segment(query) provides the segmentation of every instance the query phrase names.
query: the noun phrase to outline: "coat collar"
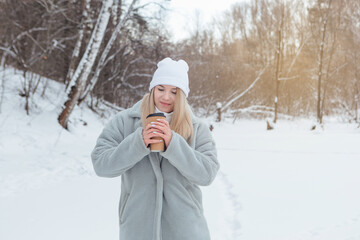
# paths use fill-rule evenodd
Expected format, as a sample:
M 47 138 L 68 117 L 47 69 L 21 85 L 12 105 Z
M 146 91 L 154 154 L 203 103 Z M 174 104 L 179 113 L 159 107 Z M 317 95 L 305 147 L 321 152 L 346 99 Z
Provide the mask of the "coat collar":
M 141 118 L 141 104 L 142 100 L 141 100 L 137 102 L 134 106 L 129 109 L 129 116 L 133 118 Z M 191 109 L 190 108 L 190 112 L 192 119 L 193 124 L 198 123 L 198 120 L 196 116 L 195 118 L 195 116 Z
M 141 104 L 142 100 L 141 100 L 137 102 L 134 106 L 129 109 L 129 116 L 135 118 L 141 118 Z

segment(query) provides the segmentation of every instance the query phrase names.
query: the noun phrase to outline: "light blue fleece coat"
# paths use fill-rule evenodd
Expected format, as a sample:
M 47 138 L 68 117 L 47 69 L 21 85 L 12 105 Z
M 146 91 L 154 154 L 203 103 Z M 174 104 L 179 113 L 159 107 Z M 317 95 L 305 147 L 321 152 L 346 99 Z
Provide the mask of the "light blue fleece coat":
M 170 143 L 165 152 L 157 153 L 152 152 L 145 146 L 142 136 L 141 113 L 141 100 L 131 108 L 120 112 L 110 120 L 102 132 L 91 155 L 94 168 L 97 175 L 103 177 L 114 177 L 121 176 L 121 194 L 119 208 L 120 234 L 120 240 L 210 240 L 210 236 L 206 221 L 203 214 L 202 197 L 200 186 L 205 186 L 211 184 L 215 177 L 219 168 L 215 144 L 207 126 L 197 118 L 193 116 L 194 139 L 190 145 L 178 134 L 174 132 Z

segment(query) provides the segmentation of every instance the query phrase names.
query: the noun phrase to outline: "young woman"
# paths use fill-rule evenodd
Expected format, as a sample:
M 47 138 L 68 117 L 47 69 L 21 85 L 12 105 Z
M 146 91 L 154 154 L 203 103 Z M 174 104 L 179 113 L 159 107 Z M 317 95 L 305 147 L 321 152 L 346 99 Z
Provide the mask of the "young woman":
M 120 112 L 108 123 L 99 137 L 91 155 L 94 168 L 98 176 L 105 177 L 114 177 L 121 176 L 121 192 L 119 208 L 120 240 L 210 240 L 210 236 L 206 221 L 203 214 L 202 195 L 199 186 L 205 186 L 211 184 L 215 177 L 219 168 L 215 145 L 208 127 L 192 114 L 186 99 L 189 93 L 188 66 L 184 60 L 174 61 L 168 57 L 159 62 L 150 84 L 149 93 L 131 108 Z M 149 113 L 163 112 L 167 120 L 161 119 L 146 125 L 146 118 Z M 162 152 L 151 152 L 147 145 L 164 140 L 166 150 Z M 155 136 L 163 138 L 161 140 L 153 140 Z

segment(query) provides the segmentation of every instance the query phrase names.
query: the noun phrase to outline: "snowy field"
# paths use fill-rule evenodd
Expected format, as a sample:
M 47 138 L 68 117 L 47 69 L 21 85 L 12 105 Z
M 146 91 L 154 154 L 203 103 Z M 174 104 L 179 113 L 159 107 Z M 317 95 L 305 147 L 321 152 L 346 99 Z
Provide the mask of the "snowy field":
M 216 141 L 221 169 L 213 184 L 207 187 L 202 187 L 205 213 L 213 240 L 360 240 L 360 130 L 355 124 L 346 124 L 333 121 L 325 123 L 325 130 L 309 131 L 312 122 L 305 120 L 279 121 L 274 131 L 266 131 L 266 121 L 254 120 L 240 120 L 234 123 L 230 122 L 215 124 L 213 135 Z M 21 86 L 21 73 L 16 74 L 13 70 L 0 72 L 0 77 L 6 76 L 5 95 L 1 106 L 0 121 L 0 240 L 34 239 L 39 240 L 79 240 L 118 239 L 118 218 L 117 211 L 120 192 L 120 178 L 108 179 L 96 177 L 91 166 L 90 153 L 104 124 L 109 119 L 101 119 L 86 107 L 76 108 L 71 117 L 70 132 L 63 130 L 57 123 L 57 118 L 63 99 L 63 86 L 50 81 L 44 97 L 34 95 L 30 117 L 26 115 L 24 110 L 24 99 L 18 95 L 18 90 Z M 41 82 L 38 92 L 44 87 Z

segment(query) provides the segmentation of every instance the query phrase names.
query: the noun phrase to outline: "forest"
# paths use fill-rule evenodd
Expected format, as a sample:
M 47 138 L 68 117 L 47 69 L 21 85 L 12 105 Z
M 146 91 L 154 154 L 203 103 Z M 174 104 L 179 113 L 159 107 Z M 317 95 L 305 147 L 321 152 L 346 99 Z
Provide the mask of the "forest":
M 255 0 L 234 4 L 220 16 L 207 23 L 191 22 L 192 29 L 189 38 L 173 42 L 166 25 L 169 1 L 163 0 L 144 1 L 136 0 L 25 0 L 1 0 L 0 5 L 0 68 L 11 67 L 22 71 L 25 80 L 18 94 L 24 98 L 24 111 L 31 114 L 33 104 L 31 96 L 36 92 L 46 93 L 46 86 L 39 89 L 39 82 L 46 78 L 64 83 L 65 89 L 62 109 L 59 109 L 58 121 L 65 129 L 72 111 L 76 105 L 86 104 L 94 111 L 101 114 L 99 103 L 121 109 L 130 107 L 146 93 L 157 62 L 168 56 L 177 59 L 183 59 L 189 63 L 190 90 L 189 103 L 200 115 L 207 116 L 214 114 L 218 108 L 227 116 L 238 118 L 244 117 L 269 118 L 274 122 L 279 118 L 306 117 L 322 124 L 324 117 L 335 117 L 347 122 L 359 122 L 360 71 L 360 1 L 342 0 Z M 5 89 L 4 78 L 0 75 L 0 108 Z

